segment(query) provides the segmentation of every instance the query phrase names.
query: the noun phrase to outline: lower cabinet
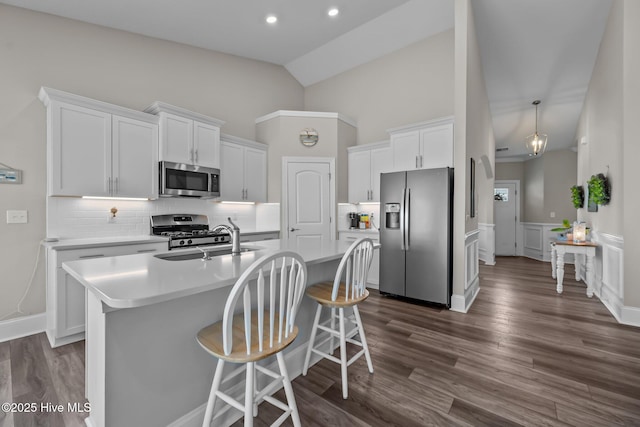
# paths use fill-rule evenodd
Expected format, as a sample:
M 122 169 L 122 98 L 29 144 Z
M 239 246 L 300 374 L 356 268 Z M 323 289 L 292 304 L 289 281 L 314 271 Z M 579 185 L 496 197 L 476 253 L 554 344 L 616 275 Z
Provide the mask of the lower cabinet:
M 62 268 L 62 263 L 77 260 L 152 252 L 162 252 L 168 249 L 166 242 L 157 242 L 153 243 L 146 243 L 64 250 L 65 249 L 48 248 L 47 253 L 46 301 L 47 315 L 47 327 L 46 332 L 52 347 L 56 347 L 84 339 L 85 323 L 85 288 Z
M 375 243 L 379 243 L 379 233 L 376 231 L 339 231 L 339 240 L 355 241 L 360 238 L 364 237 L 368 237 Z M 374 251 L 373 257 L 367 280 L 368 286 L 370 288 L 379 289 L 379 249 Z

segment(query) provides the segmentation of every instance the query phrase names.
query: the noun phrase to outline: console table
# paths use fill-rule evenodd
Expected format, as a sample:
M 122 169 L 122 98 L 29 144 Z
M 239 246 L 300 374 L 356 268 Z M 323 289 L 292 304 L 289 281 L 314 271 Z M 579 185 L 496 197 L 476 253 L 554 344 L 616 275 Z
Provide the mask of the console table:
M 570 253 L 574 254 L 575 260 L 575 277 L 576 281 L 580 281 L 580 267 L 585 257 L 586 259 L 586 279 L 587 289 L 586 294 L 590 299 L 593 295 L 594 274 L 593 267 L 593 261 L 596 252 L 597 244 L 591 242 L 577 243 L 571 240 L 564 241 L 560 240 L 555 240 L 551 242 L 552 277 L 557 280 L 557 293 L 563 293 L 564 263 L 564 259 L 565 253 Z

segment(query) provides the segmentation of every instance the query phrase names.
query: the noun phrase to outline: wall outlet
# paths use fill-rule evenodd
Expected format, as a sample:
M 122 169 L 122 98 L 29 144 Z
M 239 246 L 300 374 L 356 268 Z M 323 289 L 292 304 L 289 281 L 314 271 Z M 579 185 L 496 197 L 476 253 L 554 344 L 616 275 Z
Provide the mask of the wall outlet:
M 555 218 L 556 216 L 556 212 L 550 212 L 550 218 Z
M 28 223 L 28 210 L 6 210 L 7 220 L 7 224 L 24 224 Z

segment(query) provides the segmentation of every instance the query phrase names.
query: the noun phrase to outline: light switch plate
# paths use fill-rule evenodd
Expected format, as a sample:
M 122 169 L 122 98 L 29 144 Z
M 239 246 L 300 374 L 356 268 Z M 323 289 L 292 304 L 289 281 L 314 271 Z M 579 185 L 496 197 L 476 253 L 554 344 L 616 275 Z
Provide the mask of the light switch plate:
M 28 223 L 28 210 L 7 210 L 7 224 L 24 224 Z

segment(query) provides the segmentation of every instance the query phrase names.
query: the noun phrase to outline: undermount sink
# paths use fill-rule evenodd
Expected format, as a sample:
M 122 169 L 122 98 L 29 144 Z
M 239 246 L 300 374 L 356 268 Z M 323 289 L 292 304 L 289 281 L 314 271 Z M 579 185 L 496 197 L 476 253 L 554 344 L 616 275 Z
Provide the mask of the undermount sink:
M 203 252 L 190 252 L 186 253 L 178 251 L 155 255 L 153 255 L 157 258 L 170 261 L 177 261 L 199 259 L 203 259 L 205 255 Z M 211 249 L 206 251 L 206 255 L 209 257 L 215 257 L 225 255 L 229 255 L 233 252 L 231 248 L 226 248 L 222 249 Z M 240 248 L 241 253 L 253 251 L 258 250 L 253 248 Z

